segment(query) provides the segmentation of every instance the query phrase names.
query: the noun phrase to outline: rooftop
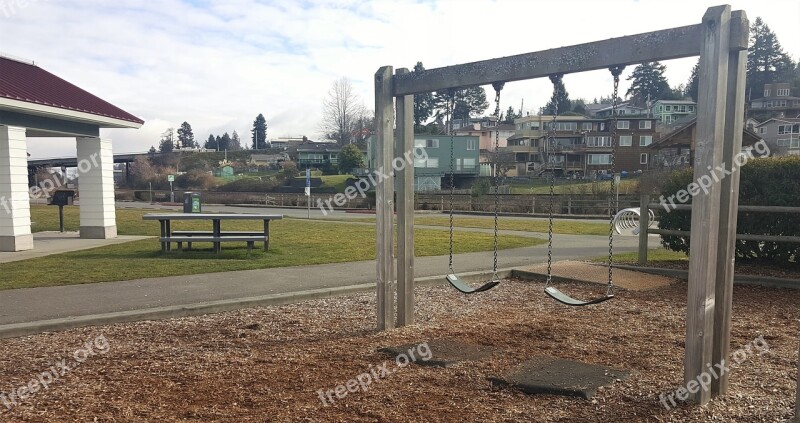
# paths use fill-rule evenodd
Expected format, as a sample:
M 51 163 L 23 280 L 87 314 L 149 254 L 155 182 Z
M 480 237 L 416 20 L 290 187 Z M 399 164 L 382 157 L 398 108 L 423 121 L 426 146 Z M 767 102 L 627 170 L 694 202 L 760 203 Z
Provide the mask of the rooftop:
M 70 120 L 87 121 L 100 124 L 104 127 L 138 127 L 145 122 L 137 117 L 39 67 L 35 64 L 0 55 L 0 108 L 30 114 L 36 114 L 60 117 Z

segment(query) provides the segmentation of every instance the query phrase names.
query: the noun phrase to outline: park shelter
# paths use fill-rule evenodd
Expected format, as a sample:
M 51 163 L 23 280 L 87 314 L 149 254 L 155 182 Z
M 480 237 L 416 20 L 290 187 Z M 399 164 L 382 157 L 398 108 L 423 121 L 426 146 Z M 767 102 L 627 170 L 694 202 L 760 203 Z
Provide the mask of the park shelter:
M 50 73 L 31 62 L 0 56 L 0 251 L 19 251 L 33 249 L 33 239 L 31 231 L 30 202 L 27 156 L 27 145 L 29 137 L 66 137 L 75 139 L 80 182 L 80 237 L 85 238 L 104 239 L 116 237 L 112 144 L 110 139 L 100 137 L 100 128 L 141 128 L 143 120 Z

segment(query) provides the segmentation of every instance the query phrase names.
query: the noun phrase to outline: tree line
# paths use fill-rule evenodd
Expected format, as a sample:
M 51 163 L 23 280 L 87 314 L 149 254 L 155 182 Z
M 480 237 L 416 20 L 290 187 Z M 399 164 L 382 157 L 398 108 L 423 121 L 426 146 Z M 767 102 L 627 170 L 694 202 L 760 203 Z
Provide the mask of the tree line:
M 227 132 L 221 135 L 210 134 L 206 140 L 202 145 L 203 149 L 218 151 L 235 151 L 248 149 L 261 150 L 268 148 L 267 131 L 268 126 L 265 118 L 261 113 L 255 118 L 251 132 L 251 143 L 243 143 L 236 129 L 230 134 Z M 159 148 L 151 147 L 149 153 L 159 152 L 164 153 L 169 153 L 177 149 L 198 149 L 202 147 L 196 139 L 192 127 L 188 122 L 184 121 L 178 129 L 176 134 L 175 128 L 169 128 L 161 134 L 159 142 Z

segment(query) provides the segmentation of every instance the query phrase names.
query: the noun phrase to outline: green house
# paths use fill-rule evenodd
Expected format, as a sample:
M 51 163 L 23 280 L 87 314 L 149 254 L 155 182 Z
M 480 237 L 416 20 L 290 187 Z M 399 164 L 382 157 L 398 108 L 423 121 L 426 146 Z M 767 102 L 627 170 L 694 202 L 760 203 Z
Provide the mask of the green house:
M 415 191 L 419 192 L 440 190 L 449 187 L 449 180 L 452 173 L 456 188 L 468 188 L 479 174 L 480 170 L 479 163 L 479 136 L 453 136 L 453 158 L 451 162 L 451 136 L 444 135 L 416 134 L 415 139 L 415 151 L 413 156 L 415 175 Z M 370 170 L 376 169 L 377 165 L 375 144 L 376 138 L 372 136 L 368 141 L 367 164 Z

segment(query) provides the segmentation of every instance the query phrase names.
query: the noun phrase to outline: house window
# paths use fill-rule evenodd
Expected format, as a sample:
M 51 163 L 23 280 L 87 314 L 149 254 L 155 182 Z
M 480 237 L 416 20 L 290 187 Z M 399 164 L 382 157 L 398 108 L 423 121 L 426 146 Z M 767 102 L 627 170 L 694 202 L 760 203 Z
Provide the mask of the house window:
M 590 121 L 589 123 L 582 123 L 581 125 L 581 129 L 585 131 L 590 131 L 593 129 L 593 125 Z
M 439 158 L 429 157 L 428 158 L 426 162 L 426 168 L 438 168 L 439 164 Z
M 652 142 L 652 136 L 647 136 L 643 135 L 639 137 L 640 141 L 640 146 L 649 146 Z
M 639 129 L 651 129 L 651 124 L 653 123 L 649 120 L 642 120 L 640 121 L 639 122 Z
M 626 135 L 624 136 L 620 136 L 619 139 L 619 146 L 622 147 L 628 147 L 632 146 L 632 138 L 634 138 L 630 135 Z
M 611 163 L 611 154 L 588 154 L 588 165 L 607 165 Z
M 667 105 L 666 104 L 665 109 L 667 112 L 671 111 L 672 106 L 671 105 Z
M 758 129 L 759 133 L 758 131 L 759 134 L 764 134 L 765 132 L 765 128 L 763 127 L 759 127 Z
M 795 149 L 796 149 L 800 148 L 800 138 L 792 138 L 790 142 L 790 148 Z
M 648 162 L 648 155 L 647 153 L 643 153 L 641 154 L 640 155 L 640 164 L 647 164 Z
M 621 111 L 620 109 L 618 114 L 621 115 L 625 115 L 626 112 L 623 108 Z
M 621 121 L 617 121 L 617 129 L 629 129 L 630 125 L 629 124 L 630 122 L 626 120 L 619 120 Z
M 466 169 L 473 169 L 476 167 L 476 163 L 475 159 L 470 158 L 466 158 L 464 159 L 463 160 L 463 168 Z
M 662 106 L 658 106 L 657 108 L 657 112 L 662 112 Z
M 608 136 L 590 136 L 586 138 L 586 145 L 589 147 L 611 147 L 611 138 Z
M 427 140 L 426 141 L 426 147 L 429 148 L 439 148 L 439 140 L 437 139 L 429 139 Z
M 770 95 L 770 89 L 765 89 L 764 92 L 764 97 L 769 97 Z
M 693 112 L 694 110 L 694 106 L 690 105 L 688 107 L 687 105 L 687 109 L 689 112 Z
M 477 148 L 478 141 L 476 140 L 467 140 L 467 150 L 469 151 L 476 150 Z
M 780 147 L 788 147 L 790 144 L 790 139 L 778 139 L 777 142 L 777 146 Z
M 790 92 L 790 90 L 788 89 L 778 89 L 777 92 L 777 96 L 789 96 Z
M 681 106 L 680 107 L 680 112 L 685 113 L 686 111 L 686 107 L 687 106 L 683 105 Z

